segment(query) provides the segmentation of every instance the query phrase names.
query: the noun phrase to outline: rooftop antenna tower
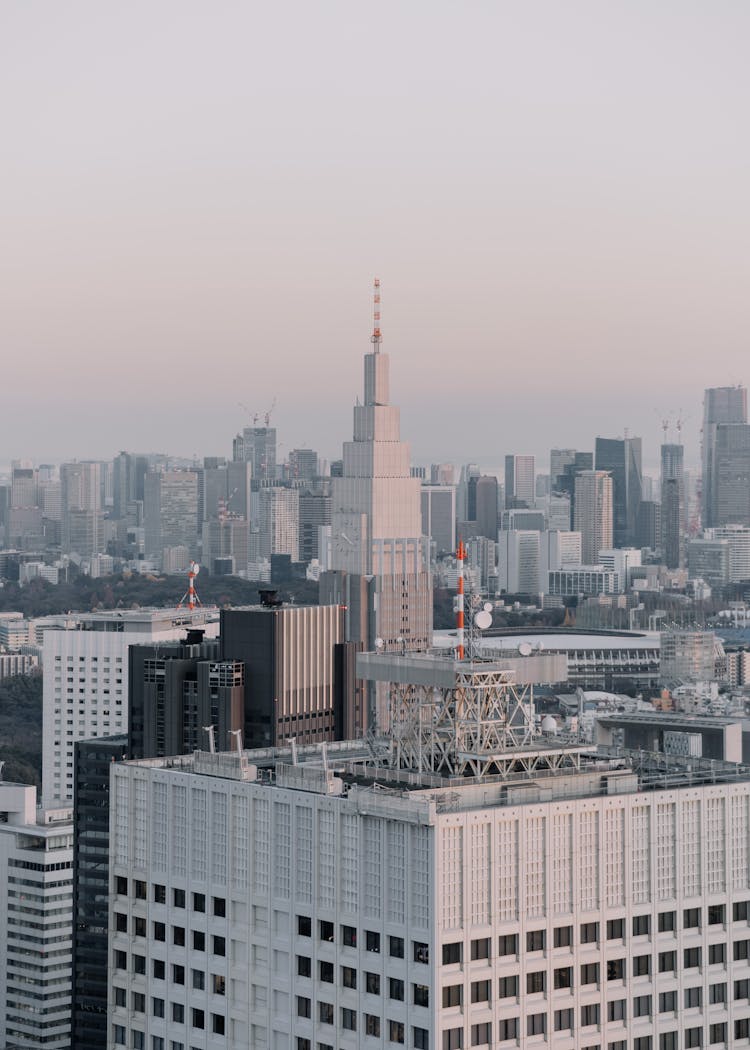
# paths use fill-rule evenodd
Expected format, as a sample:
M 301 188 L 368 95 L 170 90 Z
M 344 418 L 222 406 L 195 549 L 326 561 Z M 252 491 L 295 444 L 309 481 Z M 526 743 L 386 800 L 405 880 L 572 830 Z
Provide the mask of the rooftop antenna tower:
M 200 566 L 196 561 L 191 561 L 189 566 L 188 575 L 188 589 L 182 597 L 178 605 L 178 609 L 184 607 L 186 600 L 188 609 L 192 611 L 197 604 L 201 604 L 194 587 L 194 581 L 200 570 Z
M 374 322 L 373 333 L 371 340 L 375 348 L 375 353 L 379 353 L 380 345 L 382 340 L 380 324 L 381 313 L 380 312 L 380 304 L 381 300 L 380 291 L 380 278 L 374 278 Z
M 464 600 L 464 564 L 466 556 L 466 549 L 462 539 L 459 539 L 456 555 L 457 569 L 457 592 L 455 602 L 457 636 L 456 657 L 462 661 L 465 657 L 465 643 L 464 620 L 465 611 Z

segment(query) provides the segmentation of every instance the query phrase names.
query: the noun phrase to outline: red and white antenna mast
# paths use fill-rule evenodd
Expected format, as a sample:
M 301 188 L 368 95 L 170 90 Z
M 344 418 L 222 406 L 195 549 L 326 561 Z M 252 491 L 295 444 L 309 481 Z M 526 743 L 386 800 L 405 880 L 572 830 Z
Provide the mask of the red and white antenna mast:
M 461 538 L 456 551 L 457 569 L 456 621 L 457 635 L 457 645 L 456 650 L 458 659 L 463 660 L 465 656 L 464 631 L 464 563 L 466 556 L 466 549 Z
M 380 324 L 381 313 L 380 312 L 380 304 L 381 300 L 380 291 L 380 278 L 374 278 L 374 319 L 373 334 L 370 341 L 375 345 L 375 353 L 379 352 L 379 348 L 382 340 Z
M 194 580 L 200 570 L 200 565 L 194 561 L 191 561 L 189 566 L 188 575 L 188 589 L 179 602 L 178 608 L 184 607 L 187 598 L 187 606 L 190 611 L 194 610 L 197 604 L 201 604 L 194 587 Z

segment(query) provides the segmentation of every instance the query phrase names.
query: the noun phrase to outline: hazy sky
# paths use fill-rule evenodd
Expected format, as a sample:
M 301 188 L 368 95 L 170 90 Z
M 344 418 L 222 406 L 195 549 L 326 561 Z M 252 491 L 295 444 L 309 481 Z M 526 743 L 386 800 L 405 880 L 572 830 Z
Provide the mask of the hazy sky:
M 643 434 L 645 459 L 655 458 L 661 416 L 684 409 L 689 458 L 696 453 L 703 386 L 747 381 L 750 268 L 750 62 L 750 5 L 744 0 L 593 0 L 298 2 L 5 0 L 0 7 L 0 347 L 0 458 L 108 457 L 118 449 L 228 455 L 233 433 L 247 421 L 241 402 L 262 413 L 278 398 L 274 419 L 285 447 L 312 445 L 331 458 L 351 434 L 351 405 L 361 389 L 361 355 L 369 349 L 371 277 L 382 278 L 384 347 L 392 356 L 392 387 L 415 459 L 498 462 L 506 451 L 546 453 L 552 443 L 592 448 L 594 435 Z

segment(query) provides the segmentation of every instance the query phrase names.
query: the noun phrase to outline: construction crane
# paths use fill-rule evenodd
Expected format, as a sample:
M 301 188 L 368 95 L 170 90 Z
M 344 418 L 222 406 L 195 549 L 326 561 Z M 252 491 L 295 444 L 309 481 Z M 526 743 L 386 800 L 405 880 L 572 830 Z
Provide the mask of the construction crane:
M 272 403 L 270 407 L 264 415 L 264 419 L 266 428 L 270 427 L 270 418 L 276 406 L 277 402 L 276 396 L 274 396 Z

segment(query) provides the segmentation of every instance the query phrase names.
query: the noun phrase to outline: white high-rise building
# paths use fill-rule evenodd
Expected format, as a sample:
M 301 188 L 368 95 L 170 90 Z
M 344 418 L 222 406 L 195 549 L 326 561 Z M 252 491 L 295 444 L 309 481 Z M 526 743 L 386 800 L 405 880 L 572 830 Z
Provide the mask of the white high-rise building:
M 329 559 L 332 571 L 323 573 L 320 580 L 321 603 L 346 605 L 348 640 L 361 641 L 366 649 L 373 649 L 378 638 L 381 649 L 397 651 L 427 649 L 432 638 L 432 578 L 429 565 L 429 538 L 423 535 L 419 478 L 411 477 L 409 445 L 400 439 L 400 410 L 389 403 L 389 356 L 380 351 L 379 287 L 376 283 L 376 323 L 372 338 L 373 350 L 364 357 L 364 402 L 354 407 L 354 438 L 343 445 L 343 476 L 331 479 L 332 511 L 332 548 Z M 375 717 L 374 698 L 370 696 L 370 714 Z
M 588 470 L 575 475 L 574 529 L 580 532 L 582 537 L 582 558 L 585 565 L 598 565 L 599 551 L 613 547 L 613 496 L 612 477 L 608 471 Z
M 745 766 L 677 757 L 598 750 L 534 735 L 527 703 L 500 665 L 386 655 L 399 682 L 392 695 L 401 718 L 399 740 L 256 752 L 208 754 L 112 765 L 108 1049 L 199 1045 L 206 1050 L 364 1050 L 378 1048 L 554 1047 L 558 1050 L 652 1050 L 703 1046 L 746 1047 L 750 1038 L 750 780 Z M 455 718 L 460 696 L 465 719 Z
M 498 592 L 529 595 L 539 593 L 540 586 L 540 532 L 531 530 L 502 530 L 498 533 L 497 554 L 498 580 Z
M 299 490 L 267 486 L 259 492 L 260 514 L 260 523 L 259 552 L 260 556 L 269 559 L 276 554 L 290 555 L 293 562 L 299 561 Z
M 36 787 L 0 781 L 0 881 L 4 891 L 0 894 L 0 1047 L 69 1050 L 71 1043 L 71 1005 L 73 906 L 73 828 L 70 811 L 44 813 L 36 809 Z
M 117 611 L 52 617 L 37 623 L 37 631 L 43 631 L 43 719 L 42 796 L 46 807 L 72 804 L 74 747 L 76 740 L 115 735 L 127 731 L 128 691 L 128 650 L 130 645 L 179 640 L 190 626 L 204 629 L 208 638 L 218 635 L 218 610 L 144 609 L 135 611 Z
M 750 580 L 750 527 L 733 524 L 706 529 L 703 533 L 704 538 L 710 540 L 727 540 L 729 547 L 729 582 L 738 582 Z
M 582 564 L 582 540 L 580 532 L 567 530 L 549 530 L 541 533 L 540 538 L 540 582 L 542 590 L 547 591 L 549 585 L 548 572 Z

